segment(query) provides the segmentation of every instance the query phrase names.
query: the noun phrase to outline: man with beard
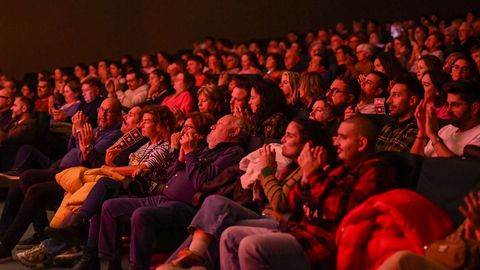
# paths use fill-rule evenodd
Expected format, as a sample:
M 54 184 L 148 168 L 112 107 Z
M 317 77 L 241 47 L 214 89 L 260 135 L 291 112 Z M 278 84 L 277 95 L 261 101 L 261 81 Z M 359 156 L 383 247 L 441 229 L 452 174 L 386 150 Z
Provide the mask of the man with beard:
M 333 81 L 328 90 L 327 94 L 326 94 L 330 104 L 332 104 L 335 117 L 339 123 L 344 120 L 344 114 L 345 110 L 349 107 L 355 107 L 359 97 L 361 89 L 359 84 L 356 79 L 349 78 L 344 76 L 339 76 Z
M 434 107 L 429 107 L 423 102 L 420 103 L 415 114 L 418 127 L 418 131 L 415 142 L 411 150 L 412 153 L 423 155 L 430 157 L 446 157 L 459 156 L 463 155 L 464 147 L 468 145 L 480 146 L 480 84 L 475 81 L 462 81 L 460 82 L 453 82 L 446 87 L 447 93 L 447 100 L 448 114 L 451 120 L 451 124 L 447 125 L 440 129 L 435 114 Z
M 65 169 L 77 166 L 83 166 L 91 168 L 99 167 L 104 164 L 106 149 L 114 143 L 121 135 L 120 129 L 121 117 L 121 104 L 116 98 L 107 98 L 102 103 L 98 111 L 97 119 L 98 127 L 94 128 L 87 122 L 87 117 L 79 112 L 72 117 L 72 136 L 69 143 L 69 151 L 61 160 L 59 166 L 52 166 L 48 169 L 33 169 L 27 170 L 20 174 L 18 181 L 11 181 L 0 221 L 0 262 L 11 259 L 11 251 L 19 241 L 32 221 L 36 233 L 31 237 L 20 242 L 18 248 L 28 248 L 46 238 L 42 230 L 47 226 L 48 222 L 44 209 L 48 206 L 59 204 L 63 198 L 64 190 L 55 180 L 55 175 Z M 49 195 L 39 199 L 43 193 Z
M 10 157 L 15 154 L 19 147 L 24 144 L 34 144 L 36 141 L 37 130 L 35 120 L 32 116 L 34 106 L 33 101 L 25 97 L 17 97 L 10 108 L 12 117 L 10 122 L 5 129 L 0 129 L 0 151 L 3 155 L 0 158 L 1 171 L 5 171 L 11 167 L 13 159 L 8 157 Z
M 418 130 L 414 115 L 416 108 L 423 96 L 424 92 L 422 86 L 416 78 L 412 76 L 406 75 L 397 79 L 390 93 L 387 103 L 389 107 L 389 115 L 394 119 L 390 123 L 386 124 L 382 129 L 379 135 L 376 146 L 376 151 L 388 151 L 409 152 L 415 140 Z

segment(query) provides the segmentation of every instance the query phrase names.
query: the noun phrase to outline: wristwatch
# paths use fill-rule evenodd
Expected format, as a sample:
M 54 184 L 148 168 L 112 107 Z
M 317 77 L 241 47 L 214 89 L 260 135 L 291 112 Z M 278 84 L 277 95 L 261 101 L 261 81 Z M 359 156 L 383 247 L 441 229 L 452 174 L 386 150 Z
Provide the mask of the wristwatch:
M 87 150 L 85 151 L 89 151 L 93 150 L 93 145 L 92 144 L 88 144 L 89 145 L 86 145 L 85 149 Z

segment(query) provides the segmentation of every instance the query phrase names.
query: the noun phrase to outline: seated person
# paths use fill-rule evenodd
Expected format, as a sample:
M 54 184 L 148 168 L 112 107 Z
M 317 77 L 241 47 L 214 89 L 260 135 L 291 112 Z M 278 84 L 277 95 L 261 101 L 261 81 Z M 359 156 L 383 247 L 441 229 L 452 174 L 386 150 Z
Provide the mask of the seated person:
M 327 94 L 328 101 L 333 105 L 334 113 L 336 119 L 339 122 L 343 121 L 345 117 L 345 112 L 347 108 L 351 108 L 355 107 L 359 97 L 361 91 L 361 87 L 356 79 L 352 79 L 347 77 L 342 76 L 336 78 L 332 83 L 329 88 Z
M 312 109 L 310 113 L 309 118 L 313 120 L 321 123 L 328 127 L 330 132 L 332 136 L 336 135 L 340 121 L 335 117 L 334 112 L 333 104 L 329 103 L 327 97 L 322 97 L 314 101 Z
M 471 241 L 476 242 L 480 241 L 480 211 L 479 207 L 480 203 L 480 193 L 472 192 L 464 198 L 465 206 L 460 206 L 459 209 L 466 219 L 464 223 L 454 232 L 447 237 L 446 240 L 450 240 L 454 243 L 459 240 Z M 454 270 L 426 256 L 421 256 L 408 251 L 399 251 L 386 260 L 377 270 L 422 270 L 426 269 L 431 270 Z
M 127 166 L 103 166 L 101 167 L 128 177 L 121 181 L 115 180 L 105 177 L 99 179 L 90 191 L 88 196 L 79 210 L 64 218 L 62 222 L 54 217 L 56 228 L 78 227 L 87 224 L 91 217 L 100 211 L 101 206 L 104 200 L 119 194 L 128 194 L 129 192 L 123 188 L 128 186 L 131 180 L 141 173 L 146 189 L 144 194 L 152 194 L 159 182 L 163 182 L 167 170 L 174 160 L 174 155 L 169 143 L 170 139 L 170 135 L 174 129 L 176 123 L 173 115 L 168 108 L 163 106 L 147 108 L 143 114 L 143 120 L 141 125 L 142 135 L 150 140 L 136 151 L 130 155 L 130 161 Z M 31 249 L 17 254 L 17 259 L 26 266 L 33 267 L 38 264 L 47 262 L 71 246 L 58 239 L 49 239 L 44 241 L 39 246 L 35 246 Z M 51 233 L 58 235 L 63 232 L 51 230 Z M 69 238 L 74 238 L 76 235 L 70 233 Z M 50 226 L 54 226 L 53 219 Z M 67 179 L 62 181 L 71 181 Z M 66 232 L 75 232 L 71 230 Z
M 11 167 L 13 159 L 10 158 L 14 155 L 21 145 L 26 144 L 36 144 L 37 140 L 37 124 L 33 115 L 33 109 L 34 105 L 32 100 L 25 97 L 17 97 L 10 109 L 12 112 L 12 118 L 10 122 L 4 130 L 0 130 L 0 148 L 2 155 L 0 159 L 1 167 L 1 171 L 7 170 Z
M 377 142 L 377 152 L 382 151 L 388 151 L 409 152 L 414 142 L 418 130 L 414 115 L 416 108 L 423 96 L 423 90 L 421 85 L 415 77 L 411 76 L 400 76 L 395 82 L 390 92 L 390 96 L 387 100 L 387 104 L 389 105 L 389 115 L 393 118 L 393 121 L 385 125 L 380 132 Z
M 366 114 L 377 114 L 381 113 L 385 114 L 385 112 L 375 112 L 375 98 L 382 98 L 386 96 L 389 84 L 389 80 L 387 76 L 383 73 L 377 71 L 373 71 L 361 80 L 361 88 L 360 97 L 357 106 L 354 108 L 349 106 L 345 112 L 345 118 L 351 117 L 353 115 L 357 113 Z
M 0 89 L 0 130 L 5 130 L 10 122 L 11 122 L 12 116 L 11 106 L 13 105 L 14 99 L 14 93 L 8 88 L 4 88 Z
M 412 146 L 411 153 L 422 155 L 429 157 L 443 157 L 462 156 L 464 147 L 468 145 L 480 146 L 480 90 L 480 84 L 475 81 L 462 81 L 458 82 L 453 82 L 446 86 L 448 114 L 452 123 L 440 129 L 436 115 L 434 106 L 427 106 L 425 102 L 421 102 L 417 109 L 415 116 L 419 128 L 414 145 Z
M 281 216 L 289 211 L 288 206 L 288 195 L 291 189 L 302 178 L 302 171 L 297 162 L 301 150 L 307 145 L 314 147 L 324 147 L 327 161 L 334 166 L 335 160 L 335 154 L 330 134 L 328 130 L 320 124 L 310 119 L 296 119 L 290 122 L 282 139 L 282 156 L 292 159 L 292 163 L 279 172 L 276 171 L 277 164 L 275 160 L 275 154 L 270 145 L 260 148 L 260 161 L 259 168 L 262 168 L 253 189 L 262 191 L 267 199 L 259 201 L 259 207 L 262 213 L 255 212 L 233 201 L 218 195 L 212 195 L 207 198 L 189 226 L 189 231 L 193 234 L 183 244 L 176 253 L 167 260 L 170 266 L 183 267 L 191 267 L 197 264 L 203 264 L 208 257 L 212 260 L 211 264 L 218 260 L 218 241 L 222 232 L 229 226 L 236 224 L 249 224 L 249 226 L 266 227 L 273 229 L 278 229 Z M 209 254 L 205 256 L 208 248 Z
M 121 102 L 122 106 L 129 109 L 134 106 L 142 103 L 146 100 L 148 91 L 148 86 L 145 84 L 143 75 L 140 71 L 136 70 L 132 70 L 127 73 L 126 77 L 126 81 L 128 89 L 124 91 L 120 90 L 115 91 L 114 84 L 106 84 L 110 87 L 107 89 L 111 94 L 115 93 L 120 102 Z
M 351 210 L 369 197 L 387 190 L 395 186 L 396 179 L 394 170 L 386 162 L 372 156 L 375 150 L 375 143 L 377 136 L 376 125 L 364 116 L 356 116 L 341 123 L 334 143 L 337 147 L 338 159 L 344 163 L 340 166 L 332 170 L 328 169 L 325 150 L 318 147 L 311 148 L 306 145 L 298 159 L 299 164 L 303 171 L 303 176 L 301 181 L 295 185 L 289 195 L 289 208 L 294 214 L 291 219 L 285 225 L 284 232 L 275 232 L 267 228 L 254 228 L 246 226 L 234 226 L 225 230 L 220 239 L 220 263 L 221 269 L 334 269 L 336 257 L 335 237 L 340 221 Z
M 102 102 L 98 115 L 98 128 L 93 129 L 83 114 L 79 112 L 73 117 L 72 136 L 69 143 L 69 151 L 62 159 L 58 165 L 49 169 L 27 170 L 22 173 L 18 181 L 11 182 L 0 222 L 0 227 L 3 231 L 0 235 L 4 235 L 0 239 L 0 258 L 9 258 L 12 250 L 20 239 L 34 217 L 38 223 L 34 227 L 37 233 L 25 243 L 35 242 L 39 243 L 43 229 L 47 224 L 45 213 L 38 209 L 52 201 L 58 203 L 62 200 L 64 191 L 55 181 L 55 175 L 64 169 L 76 166 L 83 166 L 93 168 L 103 165 L 106 149 L 116 141 L 121 135 L 119 128 L 121 120 L 121 105 L 117 99 L 109 98 Z M 50 191 L 45 201 L 34 204 L 34 198 L 41 192 L 37 189 L 46 189 Z M 16 215 L 22 211 L 23 215 Z M 31 188 L 38 185 L 36 189 Z M 29 210 L 20 210 L 24 208 Z
M 63 95 L 65 99 L 65 104 L 57 108 L 52 104 L 49 109 L 49 112 L 52 118 L 53 124 L 57 122 L 66 122 L 71 123 L 71 117 L 80 109 L 81 103 L 81 97 L 82 93 L 80 81 L 74 79 L 70 79 L 72 80 L 67 81 L 63 88 Z
M 100 269 L 98 252 L 110 260 L 110 267 L 118 269 L 121 262 L 121 223 L 127 221 L 131 225 L 130 248 L 132 265 L 148 262 L 156 232 L 161 232 L 163 237 L 172 237 L 172 231 L 180 231 L 184 230 L 195 213 L 195 209 L 191 205 L 195 192 L 199 191 L 204 182 L 213 178 L 229 166 L 238 162 L 244 153 L 239 144 L 246 135 L 246 127 L 242 119 L 227 115 L 220 119 L 212 126 L 211 131 L 206 138 L 208 146 L 202 149 L 198 149 L 198 141 L 204 138 L 203 134 L 198 134 L 194 127 L 189 127 L 180 138 L 180 154 L 177 160 L 167 173 L 167 183 L 160 195 L 143 198 L 122 198 L 110 199 L 103 204 L 101 214 L 97 213 L 91 220 L 88 239 L 82 259 L 72 269 Z M 136 254 L 147 254 L 141 257 Z

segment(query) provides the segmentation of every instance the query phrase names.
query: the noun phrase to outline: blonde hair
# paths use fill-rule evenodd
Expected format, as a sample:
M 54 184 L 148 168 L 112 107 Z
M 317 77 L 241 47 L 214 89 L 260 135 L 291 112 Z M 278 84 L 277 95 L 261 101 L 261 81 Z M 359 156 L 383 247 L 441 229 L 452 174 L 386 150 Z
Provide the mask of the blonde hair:
M 295 105 L 299 103 L 300 95 L 299 89 L 300 87 L 300 74 L 296 72 L 288 71 L 284 71 L 286 72 L 283 72 L 282 76 L 286 76 L 288 78 L 290 87 L 292 90 L 291 96 L 292 98 L 292 105 Z M 287 101 L 289 97 L 286 97 Z
M 198 97 L 202 94 L 206 96 L 209 99 L 215 104 L 214 109 L 213 114 L 218 114 L 222 112 L 223 111 L 224 101 L 224 97 L 222 89 L 212 84 L 207 84 L 209 85 L 202 86 L 197 92 L 197 97 Z

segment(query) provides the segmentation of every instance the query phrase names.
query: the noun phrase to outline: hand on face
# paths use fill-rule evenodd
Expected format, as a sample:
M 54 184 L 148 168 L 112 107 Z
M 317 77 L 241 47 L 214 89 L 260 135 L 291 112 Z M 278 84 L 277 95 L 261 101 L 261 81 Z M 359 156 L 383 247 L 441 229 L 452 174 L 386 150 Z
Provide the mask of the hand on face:
M 183 136 L 181 136 L 180 140 L 181 148 L 185 154 L 185 155 L 192 152 L 196 151 L 198 146 L 198 136 L 194 133 L 184 133 Z
M 323 168 L 327 166 L 327 152 L 322 146 L 310 147 L 310 143 L 306 143 L 299 156 L 297 160 L 299 165 L 302 169 L 303 173 L 302 186 L 308 184 L 308 177 L 318 169 Z
M 274 149 L 272 149 L 270 145 L 263 145 L 259 150 L 260 161 L 259 164 L 261 168 L 269 167 L 273 169 L 275 174 L 275 172 L 277 167 L 277 163 L 275 157 L 276 157 L 276 153 Z

